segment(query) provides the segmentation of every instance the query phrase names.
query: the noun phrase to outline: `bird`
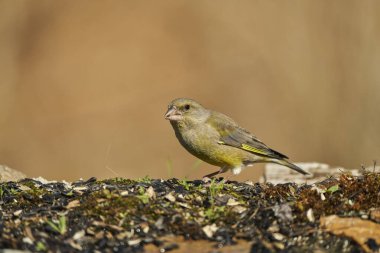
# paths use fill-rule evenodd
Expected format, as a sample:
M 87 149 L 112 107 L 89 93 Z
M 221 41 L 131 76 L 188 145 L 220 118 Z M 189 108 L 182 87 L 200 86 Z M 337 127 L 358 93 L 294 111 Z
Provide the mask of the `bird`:
M 164 117 L 169 120 L 177 138 L 181 145 L 190 153 L 201 160 L 217 167 L 220 169 L 203 177 L 211 178 L 230 170 L 235 175 L 239 174 L 244 169 L 257 163 L 273 163 L 283 165 L 304 175 L 310 174 L 289 161 L 287 156 L 277 151 L 273 150 L 248 131 L 238 125 L 234 120 L 222 113 L 205 108 L 201 104 L 190 98 L 178 98 L 170 102 Z

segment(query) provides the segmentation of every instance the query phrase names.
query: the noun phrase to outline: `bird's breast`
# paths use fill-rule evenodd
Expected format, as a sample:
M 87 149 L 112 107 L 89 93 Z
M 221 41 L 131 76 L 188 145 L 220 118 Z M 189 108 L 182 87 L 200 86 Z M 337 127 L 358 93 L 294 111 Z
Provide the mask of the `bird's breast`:
M 213 128 L 209 128 L 207 125 L 205 126 L 186 128 L 186 126 L 174 125 L 173 126 L 177 138 L 184 148 L 189 152 L 200 159 L 208 163 L 221 167 L 226 165 L 239 164 L 241 163 L 239 159 L 235 159 L 231 154 L 229 149 L 234 149 L 230 147 L 218 144 L 219 139 L 219 135 Z

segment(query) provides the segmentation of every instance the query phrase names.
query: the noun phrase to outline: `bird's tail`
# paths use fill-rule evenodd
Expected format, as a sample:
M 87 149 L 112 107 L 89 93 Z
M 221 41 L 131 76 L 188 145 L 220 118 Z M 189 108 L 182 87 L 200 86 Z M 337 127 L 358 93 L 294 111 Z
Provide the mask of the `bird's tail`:
M 310 174 L 294 164 L 286 160 L 280 160 L 274 159 L 270 161 L 270 162 L 279 164 L 285 166 L 298 172 L 304 175 L 310 175 Z

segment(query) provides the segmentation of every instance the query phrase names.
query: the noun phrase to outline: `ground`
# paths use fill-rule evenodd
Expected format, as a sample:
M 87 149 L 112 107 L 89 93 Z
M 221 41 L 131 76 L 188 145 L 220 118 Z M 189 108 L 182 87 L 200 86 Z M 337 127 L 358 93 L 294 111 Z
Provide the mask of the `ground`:
M 100 181 L 94 178 L 85 181 L 81 180 L 73 183 L 55 182 L 43 182 L 33 179 L 24 179 L 18 182 L 0 183 L 0 248 L 47 252 L 190 252 L 375 252 L 379 250 L 380 238 L 380 174 L 372 172 L 364 172 L 359 177 L 344 173 L 335 178 L 328 178 L 319 183 L 311 185 L 290 183 L 274 185 L 269 183 L 261 184 L 250 184 L 218 179 L 193 181 L 173 179 L 165 180 L 145 178 L 138 180 L 118 178 Z M 351 224 L 342 226 L 338 224 Z

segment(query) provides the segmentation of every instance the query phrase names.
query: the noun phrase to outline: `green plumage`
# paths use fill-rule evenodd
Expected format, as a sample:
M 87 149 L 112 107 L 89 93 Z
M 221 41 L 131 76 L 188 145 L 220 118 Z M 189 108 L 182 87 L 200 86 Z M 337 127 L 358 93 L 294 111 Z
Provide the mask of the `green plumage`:
M 277 159 L 285 159 L 289 157 L 269 148 L 261 141 L 258 138 L 251 134 L 246 130 L 240 127 L 231 119 L 225 115 L 217 112 L 212 112 L 211 115 L 206 122 L 206 124 L 210 124 L 220 135 L 220 143 L 223 144 L 242 149 L 246 151 L 251 152 L 255 154 Z
M 303 174 L 308 174 L 300 168 L 286 160 L 288 157 L 270 148 L 257 138 L 246 130 L 238 126 L 236 122 L 224 114 L 206 109 L 198 103 L 190 99 L 181 98 L 173 101 L 169 104 L 169 109 L 165 116 L 170 122 L 180 143 L 192 154 L 200 159 L 209 163 L 220 167 L 219 172 L 213 173 L 207 176 L 212 176 L 226 171 L 230 169 L 237 175 L 242 169 L 255 163 L 266 162 L 277 163 L 286 166 Z

